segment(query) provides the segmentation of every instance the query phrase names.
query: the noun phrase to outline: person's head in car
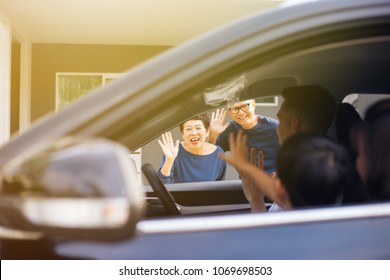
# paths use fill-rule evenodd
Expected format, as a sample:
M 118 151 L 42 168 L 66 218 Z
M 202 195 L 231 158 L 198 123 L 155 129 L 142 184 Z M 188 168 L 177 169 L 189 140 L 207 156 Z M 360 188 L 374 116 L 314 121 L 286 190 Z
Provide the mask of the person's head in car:
M 336 205 L 341 203 L 344 190 L 354 183 L 354 166 L 347 151 L 342 146 L 327 138 L 321 135 L 310 133 L 300 133 L 288 138 L 284 143 L 278 153 L 276 162 L 278 178 L 275 181 L 276 192 L 282 207 L 286 209 L 292 208 L 313 206 Z
M 361 128 L 359 136 L 358 147 L 358 154 L 356 162 L 356 167 L 364 184 L 367 195 L 367 199 L 371 201 L 386 201 L 390 200 L 390 99 L 386 99 L 377 102 L 370 107 L 365 114 L 364 123 Z
M 336 102 L 327 89 L 317 85 L 304 85 L 306 86 L 289 87 L 284 89 L 282 93 L 284 100 L 277 115 L 279 122 L 278 131 L 279 141 L 281 144 L 289 137 L 300 132 L 313 132 L 323 134 L 325 135 L 333 120 L 336 109 Z

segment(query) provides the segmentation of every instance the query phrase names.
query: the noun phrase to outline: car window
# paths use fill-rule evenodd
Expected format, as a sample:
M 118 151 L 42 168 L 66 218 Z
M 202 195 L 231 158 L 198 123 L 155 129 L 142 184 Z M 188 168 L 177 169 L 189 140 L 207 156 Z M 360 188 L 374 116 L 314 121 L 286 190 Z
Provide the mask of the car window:
M 354 106 L 359 113 L 362 118 L 364 118 L 364 115 L 368 107 L 369 107 L 376 102 L 383 99 L 389 98 L 389 94 L 379 94 L 359 93 L 351 93 L 353 94 L 349 94 L 343 99 L 342 103 L 348 103 Z

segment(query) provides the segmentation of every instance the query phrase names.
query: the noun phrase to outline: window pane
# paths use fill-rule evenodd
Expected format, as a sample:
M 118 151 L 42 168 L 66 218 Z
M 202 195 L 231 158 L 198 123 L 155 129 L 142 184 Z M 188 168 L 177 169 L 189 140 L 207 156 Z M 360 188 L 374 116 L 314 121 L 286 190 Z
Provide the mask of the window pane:
M 265 97 L 263 98 L 257 98 L 256 101 L 256 105 L 259 106 L 276 106 L 278 105 L 277 101 L 277 97 Z
M 70 75 L 62 74 L 58 75 L 57 86 L 57 94 L 56 109 L 58 110 L 69 104 L 93 89 L 102 86 L 102 75 Z

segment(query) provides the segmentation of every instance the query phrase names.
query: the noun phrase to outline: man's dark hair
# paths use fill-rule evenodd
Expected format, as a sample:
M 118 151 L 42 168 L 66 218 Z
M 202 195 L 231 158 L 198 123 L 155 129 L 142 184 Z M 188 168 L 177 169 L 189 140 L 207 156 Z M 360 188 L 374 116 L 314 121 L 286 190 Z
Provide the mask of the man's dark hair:
M 374 201 L 386 201 L 390 200 L 390 171 L 389 173 L 390 160 L 390 99 L 386 99 L 375 102 L 366 112 L 364 122 L 364 130 L 362 135 L 364 143 L 364 156 L 366 172 L 366 186 L 369 197 L 368 199 Z
M 354 166 L 346 150 L 340 145 L 325 137 L 310 133 L 299 133 L 288 138 L 284 143 L 278 153 L 276 162 L 277 174 L 288 193 L 292 204 L 295 207 L 317 206 L 334 205 L 341 202 L 344 190 L 350 188 L 351 184 L 355 184 L 354 170 Z
M 289 87 L 283 90 L 282 95 L 285 100 L 285 105 L 284 109 L 300 119 L 305 126 L 311 131 L 325 134 L 331 125 L 336 109 L 336 103 L 334 98 L 330 94 L 328 90 L 318 85 L 307 85 L 303 86 Z
M 194 120 L 201 120 L 205 128 L 208 129 L 210 125 L 210 119 L 208 115 L 209 114 L 204 113 L 193 117 L 183 122 L 179 125 L 180 131 L 183 132 L 184 126 L 184 125 L 187 121 Z

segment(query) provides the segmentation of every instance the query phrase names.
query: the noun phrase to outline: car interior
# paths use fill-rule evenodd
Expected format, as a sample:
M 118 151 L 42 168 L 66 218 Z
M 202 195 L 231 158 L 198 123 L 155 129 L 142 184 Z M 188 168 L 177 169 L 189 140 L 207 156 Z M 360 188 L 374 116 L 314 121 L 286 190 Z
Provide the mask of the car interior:
M 349 32 L 332 34 L 337 42 L 333 44 L 331 35 L 328 39 L 328 43 L 324 44 L 320 39 L 304 42 L 296 52 L 290 50 L 296 46 L 289 46 L 288 54 L 276 60 L 266 56 L 254 57 L 217 76 L 212 77 L 194 87 L 185 90 L 190 91 L 192 97 L 185 100 L 173 101 L 166 101 L 170 108 L 162 111 L 163 113 L 154 112 L 156 116 L 150 120 L 149 125 L 139 130 L 139 135 L 143 134 L 145 130 L 153 131 L 150 127 L 164 126 L 172 128 L 180 122 L 198 113 L 214 110 L 226 105 L 226 101 L 237 98 L 241 100 L 271 96 L 279 96 L 283 88 L 298 85 L 316 84 L 327 88 L 335 98 L 339 106 L 350 94 L 363 94 L 374 101 L 381 95 L 386 98 L 390 91 L 390 84 L 387 73 L 390 57 L 388 53 L 390 46 L 390 38 L 384 35 L 384 25 L 357 33 Z M 167 186 L 168 194 L 162 197 L 161 190 L 154 189 L 155 185 L 164 185 L 157 179 L 154 168 L 150 165 L 142 169 L 151 186 L 146 186 L 148 201 L 148 216 L 153 216 L 178 214 L 176 210 L 169 210 L 165 203 L 175 201 L 180 214 L 240 213 L 250 211 L 246 200 L 242 192 L 240 180 L 216 182 L 199 182 L 180 184 L 174 184 Z M 328 136 L 340 142 L 348 122 L 347 113 L 340 112 L 328 132 Z M 123 138 L 123 143 L 134 144 L 131 139 Z M 365 112 L 359 112 L 361 119 Z M 340 41 L 340 36 L 346 37 Z M 192 94 L 195 89 L 198 94 Z M 187 96 L 182 91 L 181 96 Z M 162 200 L 162 207 L 158 200 Z M 317 47 L 320 42 L 321 46 Z

